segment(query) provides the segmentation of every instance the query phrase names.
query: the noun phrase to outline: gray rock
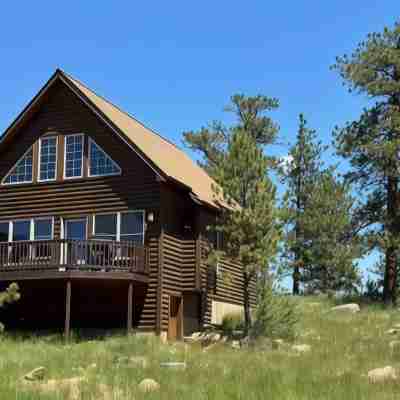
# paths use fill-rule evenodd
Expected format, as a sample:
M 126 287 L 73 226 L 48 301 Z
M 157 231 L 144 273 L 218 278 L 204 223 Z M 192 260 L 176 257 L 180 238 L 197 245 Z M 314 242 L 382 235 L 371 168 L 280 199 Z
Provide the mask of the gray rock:
M 369 371 L 368 374 L 368 378 L 370 383 L 380 383 L 397 380 L 397 374 L 395 369 L 391 366 L 387 366 L 383 368 L 379 368 Z
M 303 354 L 307 353 L 311 351 L 311 346 L 306 344 L 301 344 L 299 345 L 294 345 L 291 347 L 292 349 L 293 350 L 299 354 Z
M 38 367 L 27 373 L 24 377 L 24 379 L 30 381 L 38 381 L 43 380 L 47 371 L 45 367 Z
M 146 393 L 158 391 L 160 388 L 160 386 L 158 382 L 152 379 L 151 379 L 148 378 L 143 380 L 139 383 L 138 387 L 141 392 Z
M 160 363 L 160 366 L 165 368 L 178 369 L 186 369 L 186 363 L 184 362 L 164 362 Z
M 354 303 L 348 303 L 350 304 L 346 304 L 334 307 L 331 308 L 331 311 L 338 312 L 356 313 L 360 312 L 360 307 L 358 304 Z
M 236 340 L 233 340 L 231 343 L 231 347 L 234 349 L 240 349 L 241 347 L 240 341 Z

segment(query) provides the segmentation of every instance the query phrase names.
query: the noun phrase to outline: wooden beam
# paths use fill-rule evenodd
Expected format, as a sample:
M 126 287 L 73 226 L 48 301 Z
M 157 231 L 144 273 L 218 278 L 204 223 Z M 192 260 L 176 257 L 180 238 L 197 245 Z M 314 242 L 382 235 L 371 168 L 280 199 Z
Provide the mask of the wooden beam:
M 98 279 L 113 280 L 132 280 L 140 282 L 147 283 L 149 279 L 147 275 L 125 272 L 115 272 L 111 271 L 107 272 L 95 271 L 58 271 L 58 267 L 53 270 L 55 271 L 30 271 L 8 272 L 0 272 L 0 281 L 36 280 L 55 279 L 83 279 L 94 280 Z
M 133 324 L 133 282 L 129 282 L 128 289 L 128 295 L 127 318 L 127 331 L 128 335 L 132 330 Z
M 160 335 L 162 328 L 162 316 L 163 294 L 163 277 L 164 255 L 164 231 L 162 228 L 158 244 L 158 280 L 157 291 L 156 324 L 156 334 Z
M 64 331 L 65 339 L 68 340 L 70 336 L 70 327 L 71 307 L 71 282 L 69 279 L 66 283 L 66 298 L 65 319 L 65 329 Z

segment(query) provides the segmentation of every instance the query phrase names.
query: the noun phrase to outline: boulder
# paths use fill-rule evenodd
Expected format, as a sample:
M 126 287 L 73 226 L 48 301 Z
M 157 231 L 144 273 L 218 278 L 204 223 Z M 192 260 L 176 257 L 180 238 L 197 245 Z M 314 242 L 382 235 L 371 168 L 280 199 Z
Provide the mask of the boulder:
M 346 304 L 334 307 L 331 308 L 331 311 L 338 312 L 356 313 L 360 312 L 360 307 L 358 304 L 354 303 L 348 303 L 350 304 Z
M 236 340 L 233 340 L 231 343 L 231 347 L 234 349 L 239 349 L 241 348 L 240 341 Z
M 184 362 L 164 362 L 160 363 L 160 366 L 165 368 L 178 369 L 186 369 L 186 363 Z
M 214 343 L 219 342 L 222 336 L 220 333 L 212 332 L 206 335 L 204 339 L 205 342 Z
M 311 346 L 306 344 L 301 344 L 297 345 L 294 345 L 290 348 L 294 351 L 300 354 L 302 354 L 307 353 L 311 351 Z
M 47 371 L 45 367 L 38 367 L 27 373 L 24 377 L 24 379 L 30 381 L 39 381 L 43 380 Z
M 138 387 L 141 392 L 145 393 L 158 391 L 160 388 L 160 387 L 159 383 L 152 379 L 151 379 L 148 378 L 143 380 L 139 383 Z
M 395 369 L 391 366 L 387 366 L 383 368 L 379 368 L 369 371 L 368 374 L 368 378 L 370 383 L 381 383 L 391 381 L 393 381 L 397 379 L 397 374 Z

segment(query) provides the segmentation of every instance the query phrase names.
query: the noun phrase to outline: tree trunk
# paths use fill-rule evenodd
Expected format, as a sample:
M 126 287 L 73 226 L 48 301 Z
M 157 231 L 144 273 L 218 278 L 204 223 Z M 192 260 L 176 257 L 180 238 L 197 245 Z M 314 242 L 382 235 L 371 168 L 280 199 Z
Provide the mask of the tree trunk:
M 296 266 L 294 267 L 293 278 L 293 287 L 292 294 L 295 295 L 299 295 L 300 291 L 300 271 L 298 266 Z
M 245 336 L 248 336 L 250 329 L 252 325 L 251 311 L 250 302 L 250 292 L 249 288 L 251 280 L 251 276 L 250 278 L 247 273 L 245 273 L 243 278 L 244 284 L 244 320 L 245 324 L 244 331 Z
M 396 305 L 397 267 L 397 241 L 399 234 L 398 224 L 397 220 L 398 216 L 398 202 L 397 198 L 398 184 L 398 178 L 389 175 L 387 185 L 387 228 L 390 238 L 391 243 L 386 250 L 386 261 L 384 281 L 383 299 L 385 304 L 390 305 Z

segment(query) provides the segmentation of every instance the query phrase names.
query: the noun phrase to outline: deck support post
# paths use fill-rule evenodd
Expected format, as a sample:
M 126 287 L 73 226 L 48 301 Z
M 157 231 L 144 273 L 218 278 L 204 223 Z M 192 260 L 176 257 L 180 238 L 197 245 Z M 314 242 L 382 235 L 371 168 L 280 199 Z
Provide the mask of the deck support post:
M 127 302 L 128 300 L 127 311 L 127 334 L 130 334 L 132 330 L 133 324 L 133 281 L 129 282 L 128 291 L 128 295 Z
M 70 326 L 71 306 L 71 281 L 67 279 L 66 286 L 66 298 L 65 319 L 65 326 L 64 335 L 66 340 L 69 340 L 70 336 Z

